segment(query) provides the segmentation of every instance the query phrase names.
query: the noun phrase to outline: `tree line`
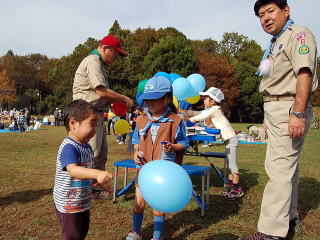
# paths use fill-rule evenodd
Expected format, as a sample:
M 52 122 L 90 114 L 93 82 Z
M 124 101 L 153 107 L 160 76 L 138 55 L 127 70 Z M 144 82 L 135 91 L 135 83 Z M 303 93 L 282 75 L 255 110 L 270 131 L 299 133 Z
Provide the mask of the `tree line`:
M 138 28 L 133 32 L 127 29 L 122 29 L 116 20 L 106 34 L 112 34 L 121 39 L 122 45 L 129 56 L 120 58 L 108 67 L 108 79 L 113 90 L 118 91 L 134 99 L 137 91 L 139 81 L 150 78 L 156 73 L 161 71 L 169 73 L 173 72 L 185 77 L 193 73 L 200 73 L 206 78 L 207 88 L 214 86 L 219 88 L 224 92 L 227 103 L 231 111 L 231 120 L 243 122 L 261 122 L 263 118 L 263 100 L 258 90 L 261 78 L 255 75 L 263 54 L 262 48 L 254 41 L 243 35 L 235 32 L 225 33 L 220 42 L 210 38 L 203 40 L 190 40 L 181 32 L 171 27 L 156 29 L 150 27 L 146 28 Z M 52 58 L 39 54 L 31 54 L 24 56 L 15 55 L 10 49 L 5 56 L 0 57 L 0 105 L 2 109 L 29 107 L 33 113 L 52 113 L 56 107 L 63 108 L 72 100 L 72 86 L 75 72 L 82 59 L 98 46 L 99 40 L 89 37 L 87 41 L 75 47 L 71 54 L 58 58 Z M 313 96 L 313 105 L 320 106 L 320 93 L 319 88 Z M 320 71 L 318 63 L 318 76 Z

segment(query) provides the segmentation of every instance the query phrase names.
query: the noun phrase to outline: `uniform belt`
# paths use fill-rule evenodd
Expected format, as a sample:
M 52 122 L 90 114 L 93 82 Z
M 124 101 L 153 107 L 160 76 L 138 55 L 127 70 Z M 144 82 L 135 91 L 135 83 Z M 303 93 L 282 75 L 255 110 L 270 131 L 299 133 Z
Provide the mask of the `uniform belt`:
M 271 95 L 269 96 L 265 96 L 263 97 L 264 101 L 264 102 L 277 101 L 291 101 L 295 99 L 295 95 Z

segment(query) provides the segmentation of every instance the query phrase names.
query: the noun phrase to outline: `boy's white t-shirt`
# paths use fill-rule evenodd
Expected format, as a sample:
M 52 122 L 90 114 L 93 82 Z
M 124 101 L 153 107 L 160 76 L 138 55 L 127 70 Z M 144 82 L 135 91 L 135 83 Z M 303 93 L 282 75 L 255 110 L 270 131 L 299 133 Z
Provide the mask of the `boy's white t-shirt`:
M 58 152 L 56 168 L 56 174 L 54 188 L 53 192 L 54 202 L 56 207 L 59 212 L 66 213 L 76 213 L 85 211 L 89 210 L 92 196 L 92 179 L 77 179 L 71 176 L 66 169 L 67 164 L 76 164 L 83 167 L 88 168 L 93 168 L 93 158 L 94 154 L 92 149 L 89 144 L 81 144 L 75 141 L 69 137 L 66 137 L 61 144 Z
M 204 110 L 198 115 L 194 116 L 190 118 L 190 121 L 195 122 L 200 121 L 204 121 L 210 118 L 212 123 L 213 124 L 215 128 L 220 129 L 222 138 L 225 141 L 230 139 L 236 135 L 233 128 L 228 120 L 224 115 L 219 106 L 212 106 L 210 109 Z

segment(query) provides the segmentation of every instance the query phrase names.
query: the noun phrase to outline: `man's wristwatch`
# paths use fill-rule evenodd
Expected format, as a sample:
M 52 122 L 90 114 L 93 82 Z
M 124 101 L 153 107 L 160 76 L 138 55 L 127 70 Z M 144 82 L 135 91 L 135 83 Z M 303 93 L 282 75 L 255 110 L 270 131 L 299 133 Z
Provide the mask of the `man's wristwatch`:
M 291 112 L 290 114 L 294 115 L 295 116 L 300 119 L 304 118 L 305 117 L 304 113 L 300 112 Z

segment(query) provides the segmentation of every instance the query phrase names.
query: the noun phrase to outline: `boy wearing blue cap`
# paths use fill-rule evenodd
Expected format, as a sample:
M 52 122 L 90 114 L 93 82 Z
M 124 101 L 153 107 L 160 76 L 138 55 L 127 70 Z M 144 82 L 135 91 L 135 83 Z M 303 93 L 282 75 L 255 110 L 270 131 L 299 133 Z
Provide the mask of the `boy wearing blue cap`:
M 183 158 L 183 153 L 189 146 L 188 140 L 185 134 L 185 126 L 181 118 L 176 114 L 177 110 L 172 101 L 173 101 L 172 87 L 170 81 L 163 77 L 159 76 L 149 79 L 145 86 L 144 92 L 139 99 L 143 100 L 149 110 L 137 118 L 135 131 L 133 137 L 132 142 L 135 146 L 134 160 L 138 165 L 155 160 L 163 159 L 163 155 L 171 156 L 173 161 L 181 165 Z M 136 193 L 135 202 L 133 210 L 133 227 L 132 232 L 129 233 L 126 240 L 141 240 L 141 227 L 143 219 L 143 214 L 146 203 L 142 196 L 140 189 L 139 190 L 138 178 L 136 178 Z M 164 220 L 164 213 L 158 211 L 154 209 L 154 225 L 153 240 L 159 240 L 163 230 Z M 166 154 L 163 154 L 163 150 Z

